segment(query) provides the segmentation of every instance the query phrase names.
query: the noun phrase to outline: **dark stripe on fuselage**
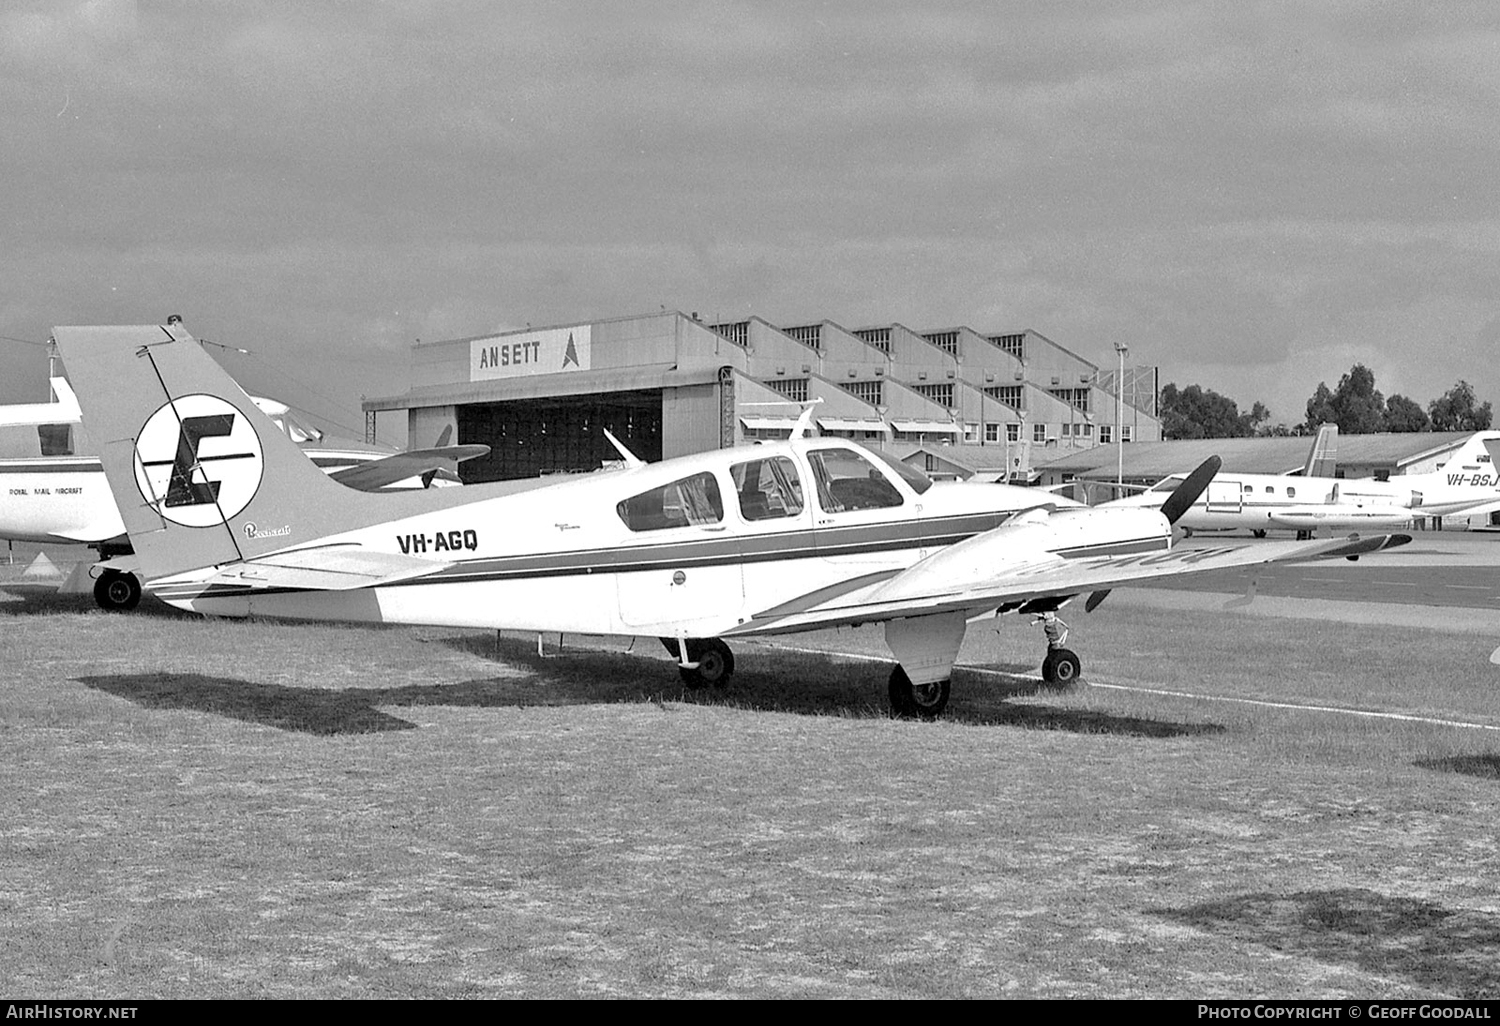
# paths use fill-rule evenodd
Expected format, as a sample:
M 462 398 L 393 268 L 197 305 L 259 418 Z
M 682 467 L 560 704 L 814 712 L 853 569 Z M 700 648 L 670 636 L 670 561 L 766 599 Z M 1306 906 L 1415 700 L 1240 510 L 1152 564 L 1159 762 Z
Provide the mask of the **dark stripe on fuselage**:
M 823 528 L 631 546 L 472 559 L 426 576 L 380 585 L 391 588 L 445 583 L 507 581 L 611 573 L 624 573 L 851 556 L 945 547 L 1000 525 L 1013 514 L 1000 512 L 916 521 Z M 1061 559 L 1072 560 L 1169 549 L 1170 539 L 1163 536 L 1071 546 L 1052 552 Z M 255 588 L 239 585 L 180 585 L 154 591 L 161 598 L 202 596 L 206 597 L 287 593 L 319 589 Z M 857 578 L 856 583 L 831 585 L 826 598 L 836 597 L 836 593 L 900 571 L 882 571 Z M 808 596 L 793 600 L 800 605 Z
M 434 574 L 380 586 L 391 587 L 442 583 L 498 581 L 610 573 L 624 573 L 886 553 L 915 548 L 943 548 L 998 526 L 1014 514 L 1007 511 L 891 523 L 830 527 L 684 541 L 680 539 L 658 543 L 465 560 Z M 214 585 L 200 592 L 205 595 L 267 594 L 314 589 L 253 588 L 237 585 Z M 198 586 L 182 585 L 154 591 L 163 598 L 200 594 Z

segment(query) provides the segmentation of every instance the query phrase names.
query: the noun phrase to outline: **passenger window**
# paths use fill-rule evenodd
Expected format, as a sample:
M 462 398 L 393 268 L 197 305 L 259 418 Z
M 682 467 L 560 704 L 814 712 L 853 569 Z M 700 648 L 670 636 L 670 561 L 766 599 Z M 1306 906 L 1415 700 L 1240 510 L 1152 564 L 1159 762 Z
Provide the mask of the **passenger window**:
M 731 471 L 742 516 L 748 521 L 795 517 L 801 513 L 804 505 L 801 485 L 795 466 L 789 458 L 779 456 L 733 465 Z
M 1248 494 L 1253 492 L 1253 486 L 1244 483 L 1243 488 L 1243 492 Z
M 617 514 L 630 530 L 640 532 L 688 526 L 703 526 L 723 522 L 723 506 L 719 487 L 714 475 L 705 472 L 629 498 L 617 503 Z
M 1274 486 L 1268 485 L 1264 487 L 1267 494 L 1274 494 Z
M 850 449 L 815 450 L 808 454 L 815 480 L 820 507 L 827 513 L 900 506 L 903 501 L 901 494 L 870 461 Z
M 69 456 L 74 455 L 71 425 L 66 424 L 50 424 L 37 426 L 41 456 Z
M 1294 487 L 1288 486 L 1287 491 L 1287 498 L 1295 498 L 1296 492 Z

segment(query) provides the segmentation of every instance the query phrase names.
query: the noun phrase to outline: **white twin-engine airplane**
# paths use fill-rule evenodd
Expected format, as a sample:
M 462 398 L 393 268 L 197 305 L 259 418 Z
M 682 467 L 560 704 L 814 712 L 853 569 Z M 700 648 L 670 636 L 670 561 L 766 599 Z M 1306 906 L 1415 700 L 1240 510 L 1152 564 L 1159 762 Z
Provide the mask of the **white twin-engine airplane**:
M 1480 513 L 1500 506 L 1500 476 L 1485 443 L 1500 439 L 1500 432 L 1479 432 L 1469 438 L 1439 470 L 1425 474 L 1399 476 L 1388 481 L 1308 476 L 1220 473 L 1177 521 L 1186 530 L 1248 529 L 1262 535 L 1268 530 L 1296 530 L 1300 537 L 1310 537 L 1318 530 L 1387 530 L 1407 526 L 1414 517 Z M 1188 475 L 1180 474 L 1165 479 L 1144 492 L 1102 505 L 1126 507 L 1158 507 L 1182 486 Z
M 950 674 L 970 619 L 1000 612 L 1046 613 L 1087 592 L 1091 611 L 1111 588 L 1139 581 L 1276 560 L 1359 555 L 1409 541 L 1406 536 L 1190 549 L 1173 548 L 1172 522 L 1217 470 L 1217 458 L 1207 461 L 1162 509 L 1092 509 L 1021 488 L 934 483 L 910 468 L 845 440 L 801 438 L 697 454 L 549 483 L 515 482 L 375 497 L 340 488 L 313 467 L 184 331 L 155 326 L 57 328 L 55 335 L 153 594 L 176 606 L 205 613 L 660 637 L 674 654 L 688 686 L 723 682 L 734 668 L 726 640 L 880 621 L 896 660 L 888 692 L 898 715 L 936 717 L 948 703 Z M 1074 652 L 1050 649 L 1044 675 L 1070 682 L 1081 668 Z

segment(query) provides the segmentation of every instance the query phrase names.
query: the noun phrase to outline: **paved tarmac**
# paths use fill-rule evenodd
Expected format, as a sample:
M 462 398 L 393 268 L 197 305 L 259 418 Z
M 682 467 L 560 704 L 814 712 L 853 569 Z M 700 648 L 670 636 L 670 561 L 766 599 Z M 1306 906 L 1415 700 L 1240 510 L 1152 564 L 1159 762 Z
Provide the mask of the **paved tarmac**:
M 1228 609 L 1248 614 L 1419 627 L 1500 636 L 1500 535 L 1483 532 L 1415 533 L 1410 545 L 1351 561 L 1324 560 L 1301 564 L 1279 564 L 1200 574 L 1171 581 L 1122 589 L 1109 602 L 1170 609 Z M 1184 545 L 1249 544 L 1249 538 L 1197 536 Z

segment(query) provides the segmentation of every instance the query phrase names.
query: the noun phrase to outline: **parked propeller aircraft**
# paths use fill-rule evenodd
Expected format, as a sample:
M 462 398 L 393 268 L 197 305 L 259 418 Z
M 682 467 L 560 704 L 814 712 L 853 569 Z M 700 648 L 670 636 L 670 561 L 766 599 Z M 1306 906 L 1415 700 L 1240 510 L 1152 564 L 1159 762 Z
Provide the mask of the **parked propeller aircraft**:
M 935 484 L 911 468 L 840 438 L 806 438 L 707 452 L 554 483 L 514 482 L 377 497 L 338 488 L 317 472 L 180 326 L 57 327 L 55 335 L 91 429 L 101 441 L 104 469 L 154 595 L 176 606 L 202 613 L 661 637 L 689 686 L 724 682 L 735 666 L 726 639 L 880 622 L 897 664 L 888 681 L 891 703 L 899 715 L 936 717 L 949 701 L 951 671 L 970 619 L 1003 612 L 1046 613 L 1087 592 L 1092 611 L 1114 586 L 1276 560 L 1359 555 L 1409 541 L 1405 536 L 1236 547 L 1173 548 L 1172 525 L 1214 474 L 1218 460 L 1209 459 L 1158 509 L 1092 509 L 1019 488 Z M 1048 679 L 1071 682 L 1082 668 L 1076 653 L 1057 647 L 1043 663 Z
M 97 603 L 108 609 L 131 609 L 140 601 L 141 585 L 128 558 L 132 550 L 98 457 L 78 454 L 77 449 L 89 447 L 80 436 L 81 417 L 77 400 L 66 377 L 52 377 L 53 402 L 0 406 L 0 539 L 42 543 L 87 544 L 111 562 L 101 564 L 93 588 Z M 488 453 L 488 446 L 446 446 L 441 438 L 437 448 L 399 452 L 369 446 L 333 444 L 320 430 L 300 420 L 284 403 L 254 396 L 251 401 L 318 467 L 339 483 L 365 492 L 461 483 L 455 469 L 458 462 Z
M 1500 432 L 1481 432 L 1471 436 L 1439 470 L 1427 474 L 1407 475 L 1388 480 L 1220 472 L 1178 521 L 1186 530 L 1248 529 L 1262 536 L 1268 530 L 1295 530 L 1302 539 L 1321 529 L 1336 531 L 1368 529 L 1387 530 L 1407 526 L 1414 517 L 1478 513 L 1500 506 L 1500 477 L 1485 442 L 1500 439 Z M 1142 493 L 1103 503 L 1101 507 L 1160 507 L 1186 480 L 1187 474 L 1170 476 Z

